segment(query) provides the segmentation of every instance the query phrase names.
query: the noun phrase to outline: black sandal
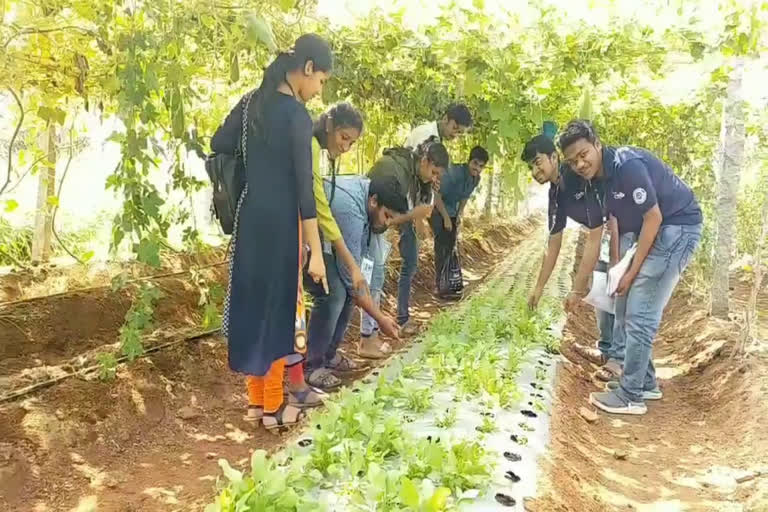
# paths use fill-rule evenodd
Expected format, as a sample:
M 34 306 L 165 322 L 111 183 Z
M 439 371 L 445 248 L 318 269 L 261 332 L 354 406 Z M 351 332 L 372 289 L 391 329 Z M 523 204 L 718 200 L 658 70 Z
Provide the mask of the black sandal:
M 306 414 L 302 409 L 293 405 L 284 402 L 278 410 L 272 413 L 264 412 L 262 420 L 264 426 L 268 431 L 297 425 L 305 418 Z M 297 411 L 292 421 L 286 421 L 284 417 L 285 412 L 291 410 Z

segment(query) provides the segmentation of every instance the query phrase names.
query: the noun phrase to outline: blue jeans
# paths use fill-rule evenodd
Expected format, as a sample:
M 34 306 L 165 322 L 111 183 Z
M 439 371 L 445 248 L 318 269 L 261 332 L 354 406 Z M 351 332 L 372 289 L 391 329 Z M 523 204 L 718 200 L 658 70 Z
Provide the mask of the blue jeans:
M 632 402 L 642 402 L 642 391 L 655 389 L 657 385 L 652 356 L 652 345 L 659 327 L 663 311 L 677 284 L 700 242 L 702 229 L 702 224 L 691 226 L 667 225 L 660 228 L 652 247 L 630 288 L 625 300 L 621 303 L 624 325 L 624 340 L 626 344 L 623 372 L 617 394 L 625 400 Z M 617 300 L 617 320 L 619 315 L 620 302 Z
M 402 261 L 398 286 L 398 300 L 397 321 L 399 325 L 404 325 L 409 319 L 409 305 L 412 280 L 417 271 L 419 242 L 412 221 L 400 226 L 399 250 L 401 255 Z
M 317 284 L 305 274 L 304 279 L 305 289 L 313 296 L 313 303 L 308 330 L 308 341 L 306 365 L 307 375 L 317 369 L 327 366 L 334 357 L 339 345 L 343 339 L 354 307 L 352 296 L 348 294 L 347 290 L 340 278 L 338 271 L 335 256 L 327 254 L 323 254 L 330 294 L 325 295 L 322 285 Z
M 376 306 L 379 306 L 385 277 L 386 263 L 388 256 L 388 251 L 384 249 L 383 245 L 388 244 L 384 238 L 385 235 L 378 235 L 372 234 L 369 246 L 369 254 L 373 256 L 374 264 L 371 280 L 369 286 L 372 299 Z M 367 312 L 361 311 L 361 336 L 371 336 L 378 328 L 377 322 Z
M 614 315 L 602 310 L 596 308 L 595 311 L 599 333 L 598 348 L 604 357 L 610 359 L 613 354 L 612 347 L 613 345 Z
M 610 348 L 607 354 L 609 361 L 617 362 L 619 365 L 623 365 L 625 354 L 626 343 L 625 328 L 625 316 L 627 295 L 615 297 L 615 314 L 613 318 L 613 328 L 611 344 Z M 619 258 L 623 258 L 626 253 L 637 240 L 637 235 L 634 233 L 625 233 L 620 236 L 619 243 Z

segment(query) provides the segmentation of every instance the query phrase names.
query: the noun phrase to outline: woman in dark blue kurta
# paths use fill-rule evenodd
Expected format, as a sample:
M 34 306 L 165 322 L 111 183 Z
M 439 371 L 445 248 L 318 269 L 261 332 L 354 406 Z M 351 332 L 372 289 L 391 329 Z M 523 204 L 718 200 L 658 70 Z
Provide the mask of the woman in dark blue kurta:
M 253 381 L 263 390 L 264 397 L 254 395 L 255 384 L 249 381 L 250 406 L 264 407 L 264 425 L 269 428 L 297 422 L 301 414 L 297 408 L 283 403 L 282 384 L 284 366 L 300 360 L 307 343 L 297 335 L 296 322 L 300 264 L 300 225 L 312 250 L 309 271 L 317 281 L 325 276 L 320 246 L 312 184 L 312 121 L 303 103 L 321 91 L 332 65 L 331 48 L 318 36 L 304 35 L 290 52 L 281 54 L 266 70 L 262 84 L 251 96 L 246 95 L 232 111 L 212 139 L 211 146 L 215 152 L 234 154 L 240 140 L 244 102 L 248 102 L 248 121 L 246 149 L 246 187 L 238 203 L 231 261 L 230 287 L 222 326 L 229 339 L 229 366 L 234 370 L 262 380 Z

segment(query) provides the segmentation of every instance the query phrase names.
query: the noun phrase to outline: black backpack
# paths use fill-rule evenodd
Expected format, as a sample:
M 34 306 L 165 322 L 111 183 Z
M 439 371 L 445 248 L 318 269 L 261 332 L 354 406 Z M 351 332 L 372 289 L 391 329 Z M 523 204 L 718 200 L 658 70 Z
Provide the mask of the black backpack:
M 224 233 L 230 236 L 233 232 L 238 201 L 245 186 L 247 151 L 247 141 L 248 109 L 253 93 L 247 94 L 243 109 L 242 124 L 239 148 L 234 155 L 215 153 L 208 156 L 205 163 L 205 167 L 212 184 L 212 209 Z

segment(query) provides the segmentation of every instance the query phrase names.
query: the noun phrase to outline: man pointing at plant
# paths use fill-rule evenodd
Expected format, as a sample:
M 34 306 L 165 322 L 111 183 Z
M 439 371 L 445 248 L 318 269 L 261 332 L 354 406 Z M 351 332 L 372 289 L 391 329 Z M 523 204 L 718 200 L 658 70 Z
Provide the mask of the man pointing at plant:
M 323 390 L 331 390 L 342 383 L 334 373 L 334 369 L 343 368 L 343 357 L 336 351 L 344 336 L 355 303 L 376 320 L 384 334 L 397 338 L 398 326 L 395 320 L 383 314 L 368 293 L 361 293 L 355 287 L 347 266 L 334 251 L 324 254 L 330 293 L 326 295 L 323 289 L 305 276 L 305 287 L 313 296 L 314 303 L 309 324 L 306 370 L 308 383 Z M 370 249 L 372 235 L 384 234 L 395 216 L 405 213 L 408 207 L 406 196 L 400 192 L 395 176 L 376 176 L 371 179 L 356 177 L 339 177 L 336 181 L 331 211 L 340 229 L 344 242 L 366 278 L 370 282 L 373 265 Z M 325 182 L 326 195 L 330 195 L 331 183 Z
M 593 186 L 578 176 L 566 165 L 561 163 L 553 140 L 547 135 L 537 135 L 527 142 L 520 158 L 528 164 L 534 179 L 541 184 L 549 183 L 548 214 L 549 239 L 536 284 L 529 294 L 528 303 L 530 309 L 536 308 L 559 257 L 562 241 L 562 233 L 569 218 L 590 230 L 584 250 L 585 255 L 573 280 L 573 287 L 566 299 L 566 308 L 570 310 L 585 294 L 592 268 L 588 263 L 600 249 L 605 212 L 602 185 Z M 623 355 L 615 353 L 613 345 L 614 316 L 604 311 L 596 310 L 599 337 L 597 349 L 576 343 L 572 346 L 576 352 L 589 361 L 602 367 L 596 376 L 604 380 L 611 380 L 620 374 Z M 611 233 L 614 238 L 619 235 Z
M 663 162 L 650 152 L 641 148 L 603 146 L 590 122 L 582 120 L 570 122 L 558 140 L 566 161 L 577 174 L 594 184 L 602 184 L 606 191 L 607 211 L 616 218 L 624 247 L 627 240 L 636 241 L 637 248 L 629 268 L 620 280 L 617 287 L 615 344 L 626 344 L 623 371 L 620 380 L 607 383 L 606 392 L 590 394 L 590 402 L 601 410 L 611 413 L 640 415 L 647 413 L 646 400 L 660 399 L 662 395 L 657 383 L 652 357 L 652 344 L 658 330 L 664 308 L 700 241 L 702 229 L 702 212 L 691 189 Z

